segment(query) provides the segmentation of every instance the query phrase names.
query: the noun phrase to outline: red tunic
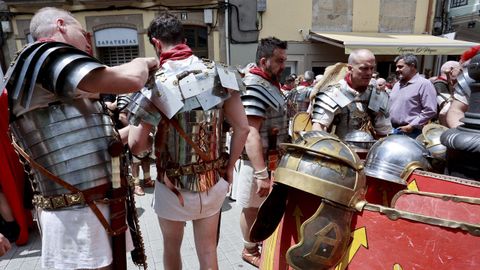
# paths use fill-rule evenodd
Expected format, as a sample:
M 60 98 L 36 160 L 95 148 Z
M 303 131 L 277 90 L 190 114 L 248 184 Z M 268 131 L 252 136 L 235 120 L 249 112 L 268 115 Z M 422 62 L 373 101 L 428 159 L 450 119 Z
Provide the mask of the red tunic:
M 0 186 L 11 208 L 15 219 L 20 227 L 20 232 L 18 240 L 16 242 L 17 245 L 25 245 L 28 240 L 28 226 L 31 221 L 31 215 L 30 211 L 24 208 L 23 200 L 24 182 L 24 174 L 23 167 L 19 161 L 19 159 L 11 143 L 8 131 L 9 131 L 9 118 L 7 93 L 5 89 L 0 96 L 0 154 L 0 164 L 1 168 L 0 173 Z

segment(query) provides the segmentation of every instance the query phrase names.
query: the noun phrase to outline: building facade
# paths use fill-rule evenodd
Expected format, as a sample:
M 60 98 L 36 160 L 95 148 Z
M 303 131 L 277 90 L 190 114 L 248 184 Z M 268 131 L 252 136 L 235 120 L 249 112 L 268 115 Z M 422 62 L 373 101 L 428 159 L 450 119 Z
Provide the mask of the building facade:
M 438 55 L 457 55 L 475 43 L 450 43 L 430 35 L 437 30 L 439 17 L 442 23 L 446 13 L 439 13 L 440 8 L 445 6 L 447 2 L 475 2 L 478 10 L 478 0 L 455 1 L 451 0 L 298 0 L 159 0 L 142 1 L 46 0 L 6 0 L 7 7 L 5 12 L 10 21 L 5 30 L 3 46 L 4 56 L 3 65 L 8 64 L 15 52 L 26 43 L 31 42 L 28 26 L 32 16 L 37 9 L 44 6 L 55 6 L 70 10 L 91 35 L 95 56 L 108 65 L 117 65 L 139 56 L 156 56 L 145 32 L 151 20 L 160 12 L 168 10 L 176 14 L 183 22 L 188 43 L 199 56 L 228 64 L 242 67 L 255 60 L 256 49 L 259 38 L 273 36 L 289 42 L 287 66 L 284 76 L 293 73 L 300 74 L 307 70 L 311 70 L 320 75 L 328 65 L 347 61 L 348 53 L 355 48 L 369 48 L 376 54 L 379 72 L 383 78 L 394 72 L 393 58 L 400 53 L 413 52 L 420 56 L 420 72 L 432 76 L 443 59 Z
M 5 62 L 10 61 L 15 52 L 33 40 L 29 32 L 29 22 L 35 11 L 44 6 L 53 6 L 69 10 L 88 32 L 91 36 L 94 54 L 99 59 L 106 64 L 114 66 L 127 62 L 136 57 L 149 56 L 155 56 L 155 52 L 148 40 L 147 31 L 150 22 L 158 13 L 168 10 L 178 16 L 184 24 L 187 43 L 198 56 L 222 62 L 226 62 L 225 47 L 225 30 L 223 22 L 224 6 L 216 1 L 98 1 L 89 0 L 22 1 L 16 0 L 12 1 L 5 1 L 10 19 L 11 28 L 4 47 L 6 57 Z

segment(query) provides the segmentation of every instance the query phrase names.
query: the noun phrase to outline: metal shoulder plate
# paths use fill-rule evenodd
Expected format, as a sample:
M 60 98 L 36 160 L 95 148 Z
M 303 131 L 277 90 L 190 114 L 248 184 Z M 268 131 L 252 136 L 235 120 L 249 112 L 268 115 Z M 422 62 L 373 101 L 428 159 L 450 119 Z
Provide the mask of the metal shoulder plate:
M 147 89 L 143 89 L 135 93 L 130 97 L 130 102 L 126 105 L 126 109 L 129 113 L 128 118 L 130 124 L 137 126 L 143 121 L 150 124 L 154 126 L 158 125 L 161 119 L 161 114 L 153 103 L 147 98 L 148 94 L 145 92 L 152 91 Z
M 245 108 L 246 116 L 250 115 L 259 116 L 265 118 L 267 114 L 267 109 L 272 108 L 276 111 L 282 110 L 285 104 L 285 101 L 283 96 L 279 89 L 272 85 L 272 84 L 261 77 L 253 74 L 247 74 L 243 80 L 244 85 L 245 83 L 246 88 L 245 92 L 241 96 L 242 102 Z
M 341 90 L 342 87 L 341 84 L 330 85 L 325 91 L 319 91 L 316 96 L 314 101 L 313 108 L 313 114 L 323 114 L 325 110 L 333 113 L 335 113 L 342 108 L 346 106 L 354 100 L 353 96 Z
M 29 108 L 35 84 L 40 82 L 44 88 L 54 93 L 63 98 L 72 98 L 79 83 L 88 73 L 95 69 L 105 67 L 100 62 L 86 53 L 70 45 L 59 42 L 37 42 L 27 46 L 19 52 L 7 71 L 3 81 L 3 87 L 7 87 L 11 99 L 15 102 L 21 102 L 21 107 Z
M 225 66 L 216 64 L 212 61 L 205 59 L 192 63 L 186 70 L 179 70 L 177 74 L 168 74 L 168 71 L 160 69 L 155 76 L 155 83 L 152 87 L 153 94 L 151 100 L 167 117 L 171 117 L 178 112 L 184 112 L 199 109 L 206 111 L 220 104 L 231 96 L 226 89 L 237 90 L 241 89 L 238 82 L 238 75 L 235 69 L 232 69 Z
M 369 99 L 368 108 L 374 112 L 381 112 L 388 116 L 388 110 L 389 98 L 388 94 L 384 91 L 380 91 L 369 86 L 369 89 L 366 90 L 371 92 L 370 95 Z

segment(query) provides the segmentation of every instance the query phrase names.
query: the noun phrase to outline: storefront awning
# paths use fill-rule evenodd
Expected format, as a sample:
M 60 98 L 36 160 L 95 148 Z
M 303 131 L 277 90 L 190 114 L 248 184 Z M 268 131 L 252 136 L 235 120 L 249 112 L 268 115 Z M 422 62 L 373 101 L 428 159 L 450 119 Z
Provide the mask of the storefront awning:
M 386 33 L 352 32 L 310 32 L 309 37 L 310 40 L 327 43 L 335 46 L 345 48 L 345 54 L 349 54 L 352 50 L 359 49 L 370 49 L 374 54 L 381 55 L 396 55 L 408 53 L 419 55 L 460 55 L 466 50 L 473 46 L 480 45 L 477 43 L 450 39 L 429 35 L 398 34 Z

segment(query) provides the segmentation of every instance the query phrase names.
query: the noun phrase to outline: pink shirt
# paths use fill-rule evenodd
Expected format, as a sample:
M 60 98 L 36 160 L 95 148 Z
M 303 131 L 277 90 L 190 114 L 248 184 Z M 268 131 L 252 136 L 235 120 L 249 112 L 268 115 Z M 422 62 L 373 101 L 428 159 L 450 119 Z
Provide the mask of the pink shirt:
M 428 80 L 422 77 L 418 73 L 405 84 L 401 86 L 399 81 L 394 85 L 390 97 L 390 107 L 389 111 L 391 120 L 393 127 L 403 126 L 408 124 L 416 128 L 420 129 L 431 119 L 437 115 L 437 109 L 436 92 L 432 83 Z

